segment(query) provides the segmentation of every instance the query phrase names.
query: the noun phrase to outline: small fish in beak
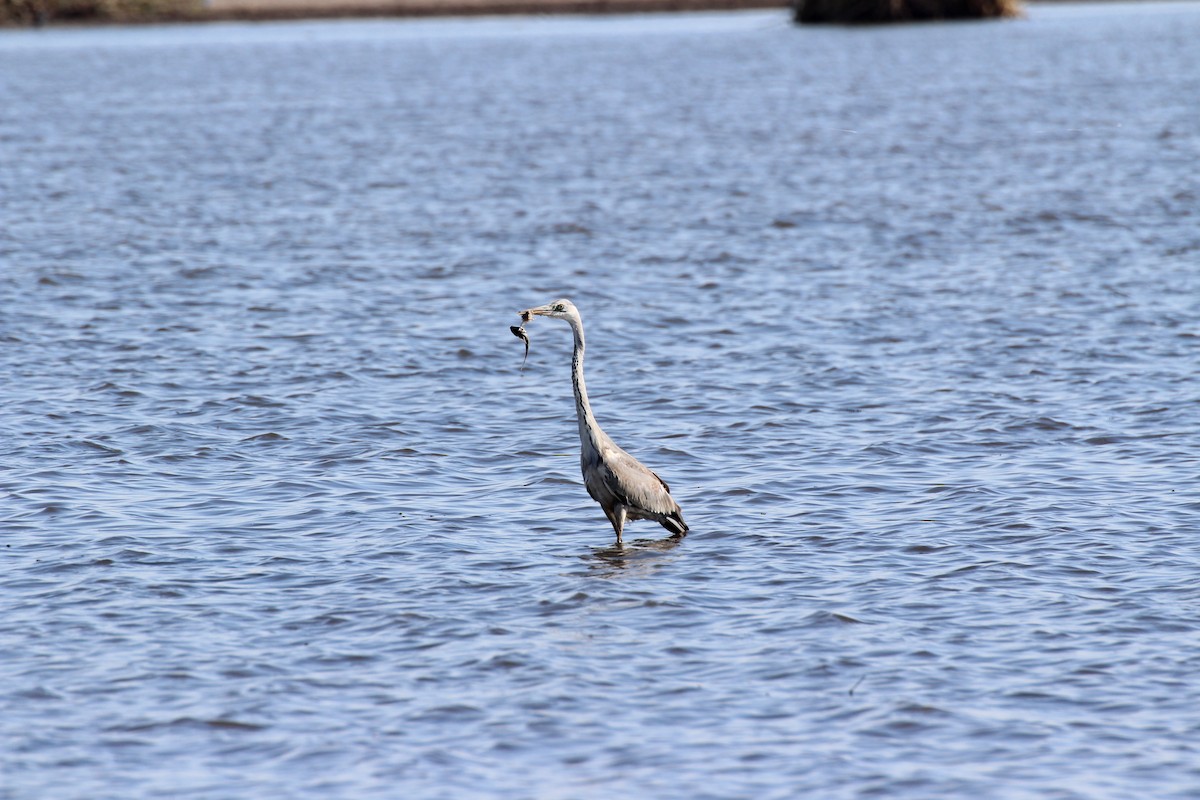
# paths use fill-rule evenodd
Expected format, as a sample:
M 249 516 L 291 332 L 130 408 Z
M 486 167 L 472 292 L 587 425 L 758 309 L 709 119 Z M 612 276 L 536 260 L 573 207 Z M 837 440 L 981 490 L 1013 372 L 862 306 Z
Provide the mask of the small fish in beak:
M 530 340 L 528 335 L 523 326 L 510 326 L 510 331 L 517 337 L 524 341 L 525 345 L 525 353 L 521 367 L 522 372 L 528 356 Z M 528 321 L 525 315 L 528 311 L 522 314 L 523 321 Z

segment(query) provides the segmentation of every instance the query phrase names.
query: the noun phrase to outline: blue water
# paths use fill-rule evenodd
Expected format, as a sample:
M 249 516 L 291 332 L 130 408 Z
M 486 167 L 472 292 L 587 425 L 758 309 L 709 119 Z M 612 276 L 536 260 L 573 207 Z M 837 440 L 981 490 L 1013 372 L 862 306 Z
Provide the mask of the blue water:
M 0 32 L 0 799 L 95 798 L 1200 798 L 1200 101 L 1200 4 L 1033 6 L 1023 21 L 865 29 L 792 28 L 785 13 L 69 29 Z M 649 521 L 631 524 L 623 550 L 580 483 L 566 325 L 536 319 L 524 372 L 515 311 L 568 295 L 585 316 L 591 400 L 606 431 L 670 482 L 693 532 L 679 543 Z

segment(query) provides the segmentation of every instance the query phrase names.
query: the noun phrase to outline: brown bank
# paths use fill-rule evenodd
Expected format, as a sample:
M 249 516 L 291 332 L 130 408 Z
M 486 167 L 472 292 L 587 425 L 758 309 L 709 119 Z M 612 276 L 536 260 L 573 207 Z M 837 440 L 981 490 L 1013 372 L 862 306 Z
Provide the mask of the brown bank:
M 277 20 L 362 17 L 411 17 L 555 13 L 618 13 L 779 8 L 787 6 L 782 0 L 0 0 L 0 25 L 21 26 L 63 23 L 118 23 L 186 21 Z
M 791 0 L 673 0 L 0 0 L 0 25 L 23 26 L 62 23 L 121 23 L 190 21 L 269 20 L 357 17 L 404 17 L 556 13 L 617 13 L 722 10 L 791 7 L 796 22 L 856 24 L 975 17 L 1016 16 L 1021 11 L 1017 0 Z

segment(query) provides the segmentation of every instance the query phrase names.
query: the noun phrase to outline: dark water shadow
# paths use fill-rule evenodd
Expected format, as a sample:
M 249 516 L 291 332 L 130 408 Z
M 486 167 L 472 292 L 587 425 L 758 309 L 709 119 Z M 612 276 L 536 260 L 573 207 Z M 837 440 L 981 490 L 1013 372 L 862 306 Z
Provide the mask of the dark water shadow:
M 676 535 L 658 539 L 643 538 L 630 541 L 619 545 L 615 544 L 605 547 L 593 547 L 591 552 L 579 557 L 588 562 L 591 569 L 601 571 L 606 577 L 633 568 L 649 568 L 662 562 L 664 557 L 682 544 L 686 537 Z

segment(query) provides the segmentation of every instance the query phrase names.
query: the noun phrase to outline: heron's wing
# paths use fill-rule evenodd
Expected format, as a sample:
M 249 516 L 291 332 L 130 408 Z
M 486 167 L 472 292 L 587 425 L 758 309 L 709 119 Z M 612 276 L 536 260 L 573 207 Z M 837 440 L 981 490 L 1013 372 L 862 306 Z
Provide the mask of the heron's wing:
M 671 514 L 680 508 L 671 496 L 669 486 L 659 476 L 623 450 L 618 449 L 615 453 L 610 452 L 602 461 L 603 476 L 607 487 L 620 503 L 633 509 L 639 509 L 655 514 Z

